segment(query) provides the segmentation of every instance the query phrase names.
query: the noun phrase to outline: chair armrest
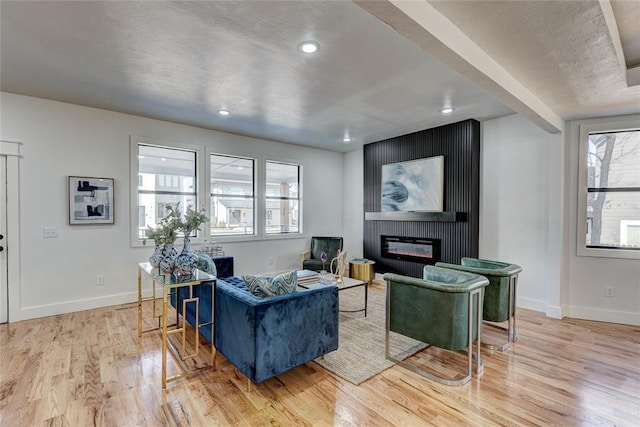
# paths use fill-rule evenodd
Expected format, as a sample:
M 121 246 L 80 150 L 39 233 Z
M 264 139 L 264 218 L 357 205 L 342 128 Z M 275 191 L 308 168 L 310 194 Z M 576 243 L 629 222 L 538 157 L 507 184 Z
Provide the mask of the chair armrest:
M 394 274 L 392 273 L 386 273 L 383 277 L 385 281 L 389 282 L 389 281 L 401 284 L 413 286 L 419 288 L 431 289 L 442 292 L 451 293 L 469 293 L 479 288 L 483 288 L 489 284 L 489 280 L 484 277 L 475 275 L 467 274 L 467 280 L 462 283 L 446 283 Z
M 516 275 L 523 270 L 520 266 L 513 264 L 502 263 L 487 261 L 470 263 L 467 258 L 463 258 L 463 265 L 445 263 L 443 262 L 437 262 L 435 266 L 449 269 L 468 272 L 485 276 L 503 277 Z
M 306 260 L 310 259 L 311 255 L 311 251 L 309 250 L 307 250 L 300 253 L 299 264 L 299 269 L 302 270 L 303 268 L 303 262 Z

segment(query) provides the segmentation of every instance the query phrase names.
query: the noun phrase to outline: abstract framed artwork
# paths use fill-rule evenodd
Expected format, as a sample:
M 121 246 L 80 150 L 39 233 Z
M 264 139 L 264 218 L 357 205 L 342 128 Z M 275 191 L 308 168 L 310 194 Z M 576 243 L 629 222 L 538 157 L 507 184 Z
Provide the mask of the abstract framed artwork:
M 382 165 L 382 180 L 381 211 L 426 212 L 443 212 L 444 172 L 444 156 L 436 156 L 411 161 Z
M 68 176 L 68 199 L 69 225 L 113 224 L 114 224 L 114 178 L 108 178 L 86 177 L 76 176 Z

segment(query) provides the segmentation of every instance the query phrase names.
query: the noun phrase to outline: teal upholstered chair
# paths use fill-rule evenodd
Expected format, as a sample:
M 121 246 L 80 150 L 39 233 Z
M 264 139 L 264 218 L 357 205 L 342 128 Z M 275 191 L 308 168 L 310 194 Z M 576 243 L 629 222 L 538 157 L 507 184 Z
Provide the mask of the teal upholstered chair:
M 462 258 L 460 265 L 438 262 L 435 266 L 478 274 L 484 276 L 489 280 L 489 284 L 485 290 L 483 315 L 483 319 L 487 325 L 506 332 L 506 341 L 494 345 L 484 342 L 484 346 L 502 351 L 506 350 L 517 340 L 515 315 L 516 307 L 516 287 L 518 275 L 523 269 L 518 265 L 497 261 L 472 258 Z M 494 323 L 508 322 L 506 327 Z
M 483 300 L 482 295 L 483 289 L 490 282 L 484 277 L 474 274 L 425 265 L 422 279 L 387 273 L 383 276 L 387 284 L 386 315 L 386 358 L 400 365 L 424 376 L 447 385 L 457 385 L 467 383 L 472 377 L 473 342 L 476 341 L 476 373 L 482 373 L 482 361 L 480 355 L 480 346 L 482 323 L 481 317 Z M 467 348 L 468 365 L 467 370 L 463 377 L 449 378 L 443 377 L 391 356 L 389 349 L 390 332 L 395 332 L 446 350 L 457 351 Z
M 328 271 L 330 270 L 330 263 L 337 255 L 339 250 L 342 250 L 343 246 L 343 237 L 311 237 L 311 243 L 310 250 L 307 250 L 301 253 L 300 258 L 300 269 L 306 269 L 316 271 L 320 271 L 324 269 Z M 320 258 L 323 251 L 327 254 L 327 260 L 324 264 Z

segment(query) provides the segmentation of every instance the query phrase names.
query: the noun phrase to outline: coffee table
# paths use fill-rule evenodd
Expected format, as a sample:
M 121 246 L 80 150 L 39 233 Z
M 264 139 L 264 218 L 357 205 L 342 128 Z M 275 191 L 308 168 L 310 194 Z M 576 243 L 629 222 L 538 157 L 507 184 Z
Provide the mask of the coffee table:
M 341 283 L 326 284 L 317 282 L 299 283 L 298 286 L 302 288 L 307 289 L 315 288 L 323 286 L 337 286 L 339 291 L 355 288 L 360 286 L 364 286 L 364 300 L 365 304 L 363 309 L 355 310 L 339 310 L 342 312 L 359 312 L 364 311 L 365 318 L 367 314 L 368 288 L 369 282 L 353 278 L 343 277 Z

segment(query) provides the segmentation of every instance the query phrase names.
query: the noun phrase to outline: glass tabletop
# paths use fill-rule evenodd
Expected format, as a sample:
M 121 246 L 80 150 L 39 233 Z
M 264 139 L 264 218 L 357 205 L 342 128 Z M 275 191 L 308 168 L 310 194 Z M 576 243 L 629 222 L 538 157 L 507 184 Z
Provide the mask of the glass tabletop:
M 213 281 L 217 278 L 216 277 L 203 271 L 196 269 L 192 275 L 186 276 L 166 275 L 161 273 L 157 267 L 154 267 L 148 262 L 138 264 L 141 269 L 150 276 L 158 283 L 164 286 L 181 285 L 192 283 L 199 283 Z
M 299 286 L 306 289 L 310 289 L 319 287 L 324 286 L 337 286 L 339 290 L 347 289 L 359 286 L 368 285 L 368 282 L 357 279 L 346 277 L 342 277 L 342 283 L 337 283 L 326 284 L 318 282 L 298 283 L 298 287 Z

